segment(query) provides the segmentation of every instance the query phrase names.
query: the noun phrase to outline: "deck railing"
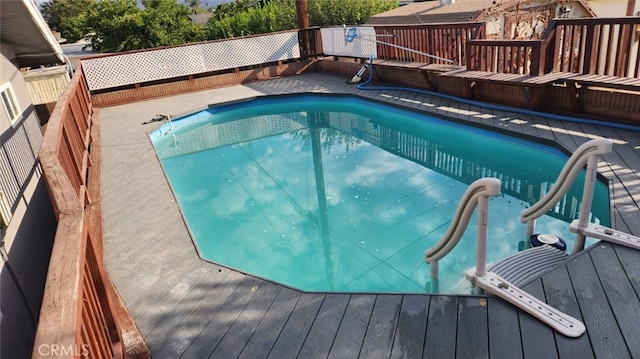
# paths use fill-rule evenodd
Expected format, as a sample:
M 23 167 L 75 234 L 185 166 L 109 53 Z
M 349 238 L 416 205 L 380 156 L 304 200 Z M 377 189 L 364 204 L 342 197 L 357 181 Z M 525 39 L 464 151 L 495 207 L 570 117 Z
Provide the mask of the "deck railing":
M 544 73 L 544 64 L 542 60 L 545 57 L 548 41 L 542 40 L 492 40 L 476 39 L 467 42 L 467 56 L 466 65 L 469 70 L 485 71 L 498 73 L 515 74 L 539 75 Z
M 103 266 L 102 227 L 100 183 L 100 153 L 96 139 L 99 135 L 99 128 L 94 122 L 94 115 L 86 82 L 79 62 L 74 77 L 52 113 L 39 155 L 44 175 L 58 222 L 34 345 L 33 358 L 51 357 L 70 358 L 80 357 L 99 358 L 123 358 L 127 356 L 123 339 L 123 331 L 129 338 L 132 322 L 126 310 L 121 310 L 119 299 Z
M 640 77 L 640 52 L 638 46 L 640 38 L 640 17 L 622 18 L 563 19 L 552 22 L 556 30 L 548 35 L 554 39 L 555 46 L 553 67 L 549 70 L 556 72 L 562 71 L 567 72 L 625 77 Z
M 379 59 L 427 63 L 444 64 L 451 63 L 441 59 L 446 59 L 457 65 L 465 65 L 467 47 L 466 43 L 471 39 L 481 37 L 485 26 L 481 23 L 454 23 L 448 24 L 402 25 L 374 25 L 378 43 L 376 51 Z
M 468 70 L 515 74 L 538 75 L 553 72 L 566 72 L 636 78 L 640 76 L 640 53 L 638 45 L 640 37 L 640 17 L 630 17 L 626 18 L 601 18 L 557 19 L 551 21 L 541 40 L 486 40 L 477 38 L 467 41 L 466 64 Z

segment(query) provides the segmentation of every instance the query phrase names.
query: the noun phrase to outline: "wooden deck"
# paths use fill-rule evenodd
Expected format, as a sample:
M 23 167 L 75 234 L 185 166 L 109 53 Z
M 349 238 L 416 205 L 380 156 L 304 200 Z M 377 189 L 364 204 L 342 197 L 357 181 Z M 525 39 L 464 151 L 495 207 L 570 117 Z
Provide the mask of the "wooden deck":
M 489 358 L 640 358 L 640 252 L 610 244 L 598 244 L 576 256 L 569 262 L 528 285 L 525 289 L 585 323 L 588 332 L 579 338 L 571 339 L 558 334 L 523 312 L 495 297 L 424 295 L 319 294 L 300 292 L 200 260 L 146 133 L 159 124 L 144 125 L 140 124 L 160 113 L 178 114 L 200 109 L 208 104 L 267 94 L 299 92 L 320 92 L 349 93 L 402 105 L 471 122 L 554 140 L 571 150 L 592 137 L 602 136 L 615 140 L 614 151 L 599 162 L 599 171 L 612 181 L 614 228 L 640 236 L 640 133 L 620 129 L 499 112 L 416 93 L 397 91 L 362 91 L 345 84 L 345 78 L 315 73 L 100 109 L 105 253 L 107 269 L 152 352 L 154 358 L 259 358 L 329 357 L 342 358 Z

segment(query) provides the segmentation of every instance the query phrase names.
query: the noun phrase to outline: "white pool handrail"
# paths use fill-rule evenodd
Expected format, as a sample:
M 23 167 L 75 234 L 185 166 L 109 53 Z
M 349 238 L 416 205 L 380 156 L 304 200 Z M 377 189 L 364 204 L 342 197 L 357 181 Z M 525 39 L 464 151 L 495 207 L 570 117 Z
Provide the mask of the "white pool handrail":
M 436 284 L 438 280 L 438 260 L 448 254 L 457 244 L 468 226 L 470 218 L 475 208 L 478 207 L 477 224 L 477 243 L 476 266 L 466 271 L 465 276 L 476 288 L 498 296 L 524 310 L 564 335 L 571 337 L 581 336 L 585 331 L 585 327 L 582 322 L 558 310 L 519 288 L 495 272 L 487 271 L 486 260 L 488 229 L 488 208 L 489 196 L 496 196 L 500 194 L 501 182 L 498 178 L 482 178 L 473 182 L 465 192 L 457 208 L 456 212 L 447 232 L 438 243 L 425 252 L 425 261 L 431 265 L 431 277 Z
M 588 222 L 593 198 L 593 194 L 597 173 L 597 156 L 607 154 L 612 151 L 612 143 L 611 139 L 601 138 L 588 141 L 577 148 L 570 157 L 553 185 L 547 193 L 537 202 L 530 207 L 522 211 L 520 219 L 522 223 L 527 223 L 527 237 L 531 236 L 535 230 L 535 220 L 544 215 L 559 202 L 573 184 L 578 175 L 585 165 L 587 165 L 579 222 L 582 224 Z M 573 249 L 573 253 L 584 249 L 584 235 L 579 234 Z
M 438 280 L 438 260 L 447 255 L 457 244 L 466 230 L 470 219 L 476 207 L 478 207 L 478 222 L 477 235 L 478 239 L 477 254 L 477 264 L 476 269 L 484 273 L 486 266 L 486 247 L 488 228 L 487 224 L 488 220 L 488 196 L 497 196 L 500 194 L 501 182 L 498 178 L 482 178 L 473 182 L 467 189 L 463 195 L 448 230 L 438 243 L 425 251 L 425 261 L 431 265 L 431 276 L 433 280 Z

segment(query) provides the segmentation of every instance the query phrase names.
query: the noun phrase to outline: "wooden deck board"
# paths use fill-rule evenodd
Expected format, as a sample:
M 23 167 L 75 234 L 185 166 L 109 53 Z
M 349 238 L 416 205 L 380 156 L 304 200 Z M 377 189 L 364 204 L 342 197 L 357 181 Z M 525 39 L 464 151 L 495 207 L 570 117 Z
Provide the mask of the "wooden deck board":
M 224 304 L 234 291 L 236 287 L 244 277 L 237 272 L 228 270 L 219 283 L 213 282 L 208 284 L 209 287 L 204 299 L 199 302 L 195 301 L 190 305 L 196 307 L 190 313 L 187 318 L 173 328 L 164 329 L 164 331 L 174 330 L 171 334 L 165 336 L 163 332 L 152 332 L 148 334 L 146 340 L 151 342 L 155 345 L 151 348 L 154 358 L 166 358 L 168 359 L 180 357 L 189 346 L 200 334 L 209 321 L 217 312 L 223 308 Z M 151 338 L 152 335 L 157 335 L 154 339 Z M 185 307 L 189 303 L 184 303 Z
M 518 318 L 518 313 L 516 309 L 501 299 L 492 297 L 487 299 L 487 313 L 488 329 L 490 334 L 488 342 L 489 348 L 489 358 L 509 358 L 514 359 L 523 358 L 521 335 Z
M 310 294 L 302 294 L 296 304 L 278 338 L 268 355 L 268 358 L 278 359 L 283 358 L 296 358 L 302 347 L 309 331 L 316 318 L 323 303 L 324 295 Z
M 613 246 L 616 253 L 621 266 L 635 291 L 640 299 L 640 265 L 638 265 L 637 251 L 633 249 L 625 247 L 619 246 Z
M 468 297 L 461 297 L 459 300 L 457 324 L 456 356 L 466 358 L 474 357 L 489 358 L 489 351 L 488 340 L 489 336 L 487 315 L 486 298 Z
M 235 322 L 254 295 L 260 286 L 264 281 L 258 279 L 250 276 L 245 276 L 222 306 L 209 321 L 207 324 L 183 354 L 184 357 L 191 358 L 208 358 L 222 340 L 231 327 Z
M 636 311 L 634 314 L 635 309 L 640 307 L 640 300 L 631 283 L 613 248 L 605 244 L 601 244 L 597 249 L 590 251 L 590 255 L 608 301 L 624 340 L 628 348 L 630 353 L 640 353 L 640 342 L 638 339 L 640 332 L 640 316 Z M 640 267 L 637 262 L 635 267 Z
M 563 266 L 555 269 L 542 279 L 545 294 L 546 302 L 554 307 L 575 318 L 582 320 L 582 314 L 579 309 L 577 300 L 575 296 L 567 269 Z M 557 351 L 560 358 L 572 356 L 582 358 L 587 358 L 593 355 L 588 335 L 584 335 L 578 338 L 568 338 L 558 333 L 554 333 L 555 340 L 557 347 Z
M 376 296 L 372 295 L 352 294 L 350 299 L 329 354 L 329 358 L 339 359 L 342 358 L 354 358 L 359 356 L 362 345 L 368 327 L 375 302 Z
M 210 356 L 214 358 L 234 358 L 238 357 L 254 331 L 258 326 L 266 313 L 266 310 L 271 306 L 279 291 L 281 286 L 269 282 L 263 281 L 247 305 L 224 336 L 219 344 Z
M 536 319 L 527 313 L 522 311 L 518 311 L 518 315 L 520 324 L 520 329 L 523 352 L 524 357 L 541 358 L 547 358 L 549 359 L 558 358 L 558 355 L 555 343 L 553 330 Z M 537 280 L 522 288 L 539 299 L 545 300 L 543 286 L 541 280 Z
M 186 273 L 175 281 L 161 281 L 163 285 L 156 283 L 152 290 L 146 292 L 153 294 L 147 297 L 146 296 L 135 302 L 136 308 L 135 312 L 142 313 L 137 315 L 136 323 L 140 329 L 142 335 L 145 336 L 162 322 L 165 317 L 174 313 L 182 307 L 178 305 L 187 293 L 191 297 L 197 297 L 198 293 L 195 289 L 198 283 L 204 276 L 209 274 L 212 266 L 207 263 L 198 263 L 202 265 L 193 266 L 187 269 Z M 165 300 L 159 301 L 147 300 L 151 298 L 162 298 Z M 130 310 L 134 313 L 133 306 L 129 306 Z
M 427 324 L 427 314 L 429 310 L 429 297 L 420 295 L 403 295 L 402 302 L 397 327 L 393 339 L 393 346 L 391 354 L 391 358 L 421 358 L 423 354 Z
M 151 351 L 157 353 L 165 345 L 171 341 L 167 340 L 178 334 L 174 332 L 186 323 L 188 318 L 198 309 L 198 306 L 216 292 L 221 292 L 224 290 L 218 286 L 224 281 L 229 270 L 221 267 L 211 266 L 211 270 L 207 272 L 199 282 L 189 292 L 189 300 L 184 302 L 180 301 L 181 305 L 177 305 L 173 310 L 167 311 L 166 315 L 156 322 L 155 326 L 145 334 L 147 344 Z
M 391 356 L 394 338 L 398 321 L 402 299 L 402 295 L 378 295 L 375 300 L 375 304 L 371 314 L 371 318 L 366 331 L 366 335 L 360 353 L 360 357 L 367 358 L 387 358 Z
M 618 326 L 615 318 L 606 298 L 606 295 L 594 267 L 591 256 L 586 255 L 582 255 L 567 264 L 572 283 L 576 294 L 577 300 L 583 314 L 583 321 L 587 329 L 587 334 L 592 344 L 592 348 L 596 357 L 626 358 L 630 357 L 620 330 Z
M 271 349 L 274 345 L 287 320 L 293 311 L 297 302 L 300 297 L 300 293 L 294 290 L 287 288 L 281 288 L 277 296 L 269 308 L 263 319 L 256 328 L 238 357 L 247 359 L 266 358 Z
M 299 355 L 304 358 L 317 357 L 328 357 L 330 351 L 341 323 L 349 301 L 350 295 L 344 294 L 328 294 L 326 296 L 302 347 Z
M 448 358 L 455 357 L 456 351 L 456 335 L 457 329 L 458 297 L 442 296 L 432 296 L 430 302 L 427 323 L 426 337 L 423 355 L 428 358 Z
M 101 109 L 101 115 L 110 121 L 102 121 L 103 181 L 105 224 L 105 259 L 110 273 L 151 348 L 154 358 L 259 357 L 282 358 L 343 356 L 369 358 L 467 357 L 472 356 L 506 358 L 632 357 L 638 355 L 637 332 L 640 318 L 640 252 L 615 245 L 594 246 L 559 268 L 526 286 L 527 291 L 584 320 L 588 334 L 576 339 L 563 337 L 530 316 L 498 298 L 436 295 L 381 295 L 304 293 L 199 260 L 169 187 L 146 136 L 151 127 L 142 126 L 139 120 L 160 112 L 171 113 L 173 106 L 182 106 L 182 113 L 209 103 L 270 93 L 311 91 L 356 93 L 363 96 L 404 105 L 411 104 L 422 110 L 445 115 L 460 111 L 463 120 L 491 125 L 519 133 L 532 134 L 554 140 L 571 150 L 593 136 L 607 136 L 617 140 L 613 154 L 605 156 L 600 165 L 601 172 L 613 180 L 616 227 L 638 235 L 640 231 L 639 153 L 640 137 L 634 132 L 591 125 L 570 123 L 462 105 L 454 100 L 394 91 L 361 91 L 344 84 L 343 79 L 324 74 L 309 74 L 193 94 Z M 132 173 L 122 180 L 124 171 Z

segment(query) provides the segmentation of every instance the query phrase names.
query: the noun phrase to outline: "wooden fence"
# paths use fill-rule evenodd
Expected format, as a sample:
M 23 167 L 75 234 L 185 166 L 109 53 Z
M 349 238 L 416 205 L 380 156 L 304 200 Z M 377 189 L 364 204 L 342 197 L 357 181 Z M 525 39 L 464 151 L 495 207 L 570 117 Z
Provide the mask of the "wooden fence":
M 108 358 L 149 357 L 148 350 L 106 273 L 103 262 L 101 199 L 100 186 L 100 172 L 99 129 L 79 62 L 74 77 L 58 102 L 50 118 L 39 155 L 44 174 L 58 222 L 34 345 L 33 358 L 55 357 L 66 358 Z

